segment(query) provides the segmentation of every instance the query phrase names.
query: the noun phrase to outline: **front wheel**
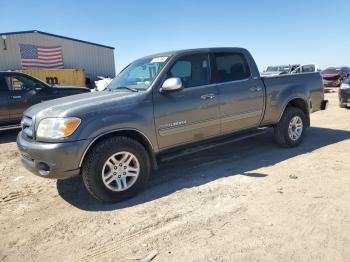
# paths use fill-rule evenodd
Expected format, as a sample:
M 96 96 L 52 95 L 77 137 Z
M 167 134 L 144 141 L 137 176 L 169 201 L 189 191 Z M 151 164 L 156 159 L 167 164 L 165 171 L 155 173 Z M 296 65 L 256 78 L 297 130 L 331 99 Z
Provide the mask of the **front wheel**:
M 84 161 L 82 168 L 82 177 L 86 188 L 93 197 L 104 202 L 118 202 L 129 198 L 133 196 L 145 186 L 150 174 L 150 161 L 147 153 L 145 149 L 141 144 L 134 140 L 126 137 L 113 137 L 102 141 L 92 148 Z
M 293 107 L 287 107 L 280 121 L 274 128 L 274 134 L 275 140 L 280 146 L 285 147 L 294 147 L 300 144 L 304 138 L 306 129 L 306 115 L 301 109 Z

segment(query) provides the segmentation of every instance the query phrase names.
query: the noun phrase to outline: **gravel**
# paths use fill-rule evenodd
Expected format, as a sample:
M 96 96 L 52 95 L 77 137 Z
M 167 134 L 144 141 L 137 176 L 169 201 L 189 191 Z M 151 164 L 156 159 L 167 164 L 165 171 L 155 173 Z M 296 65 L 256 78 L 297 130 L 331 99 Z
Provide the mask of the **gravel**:
M 135 198 L 113 205 L 102 204 L 91 198 L 83 187 L 80 177 L 60 181 L 43 179 L 27 172 L 19 163 L 15 142 L 16 132 L 2 132 L 0 141 L 0 261 L 131 261 L 130 258 L 141 258 L 154 253 L 153 261 L 347 261 L 350 257 L 350 163 L 349 159 L 350 137 L 350 110 L 338 108 L 337 93 L 326 94 L 331 103 L 329 109 L 313 114 L 311 118 L 312 126 L 308 131 L 304 141 L 299 147 L 290 149 L 279 148 L 272 140 L 271 132 L 254 138 L 195 154 L 163 164 L 151 178 L 147 188 Z

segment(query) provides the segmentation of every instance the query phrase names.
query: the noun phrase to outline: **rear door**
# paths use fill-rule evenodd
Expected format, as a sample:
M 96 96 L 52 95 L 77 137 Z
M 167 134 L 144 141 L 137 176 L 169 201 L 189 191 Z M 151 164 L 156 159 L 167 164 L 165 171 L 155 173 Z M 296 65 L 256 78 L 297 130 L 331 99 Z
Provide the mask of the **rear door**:
M 38 103 L 44 100 L 46 96 L 45 91 L 47 87 L 43 84 L 30 78 L 23 75 L 17 74 L 9 74 L 4 76 L 5 81 L 8 87 L 8 101 L 9 105 L 8 107 L 9 111 L 10 121 L 14 122 L 18 122 L 21 120 L 23 112 L 28 108 L 33 105 Z
M 156 129 L 159 147 L 163 149 L 186 143 L 195 142 L 202 140 L 209 137 L 218 136 L 220 133 L 220 115 L 217 97 L 218 91 L 215 85 L 210 83 L 210 68 L 209 55 L 205 53 L 186 55 L 179 58 L 175 61 L 168 72 L 166 78 L 177 77 L 181 78 L 184 88 L 179 91 L 164 93 L 159 92 L 160 85 L 154 91 L 154 112 Z
M 263 112 L 264 102 L 264 87 L 262 82 L 258 77 L 253 78 L 246 58 L 243 53 L 219 52 L 212 53 L 213 69 L 213 78 L 218 87 L 220 99 L 220 106 L 222 135 L 240 130 L 246 129 L 258 126 Z
M 5 81 L 2 75 L 0 75 L 0 125 L 4 125 L 8 124 L 9 120 L 8 101 L 8 89 Z

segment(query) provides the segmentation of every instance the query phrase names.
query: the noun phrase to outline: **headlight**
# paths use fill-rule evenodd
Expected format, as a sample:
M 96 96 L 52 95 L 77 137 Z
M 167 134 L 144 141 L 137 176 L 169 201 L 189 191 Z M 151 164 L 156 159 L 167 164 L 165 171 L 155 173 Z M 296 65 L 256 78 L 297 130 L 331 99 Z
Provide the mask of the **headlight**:
M 350 85 L 345 83 L 342 83 L 340 87 L 342 89 L 349 89 L 350 87 Z
M 74 133 L 74 132 L 78 127 L 80 125 L 81 121 L 79 118 L 71 117 L 67 118 L 48 118 L 41 120 L 38 126 L 36 133 L 37 137 L 40 138 L 54 139 L 63 138 L 67 137 Z

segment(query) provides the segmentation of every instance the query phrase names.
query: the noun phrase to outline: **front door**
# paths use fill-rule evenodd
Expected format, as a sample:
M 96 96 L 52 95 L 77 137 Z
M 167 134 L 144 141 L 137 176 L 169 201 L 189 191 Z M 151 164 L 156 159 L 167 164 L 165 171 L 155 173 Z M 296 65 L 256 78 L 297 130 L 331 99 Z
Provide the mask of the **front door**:
M 179 77 L 182 81 L 184 89 L 177 91 L 165 93 L 160 93 L 158 86 L 154 91 L 154 105 L 155 123 L 159 148 L 163 149 L 191 142 L 196 142 L 209 137 L 213 137 L 220 134 L 220 118 L 218 102 L 218 91 L 216 86 L 210 83 L 210 69 L 209 56 L 206 52 L 197 54 L 182 56 L 175 61 L 167 74 L 167 78 L 174 77 Z
M 213 53 L 213 77 L 219 91 L 220 97 L 220 105 L 222 134 L 226 134 L 241 130 L 252 128 L 258 126 L 263 112 L 264 102 L 264 87 L 262 81 L 257 77 L 252 77 L 248 63 L 244 55 L 240 53 Z

